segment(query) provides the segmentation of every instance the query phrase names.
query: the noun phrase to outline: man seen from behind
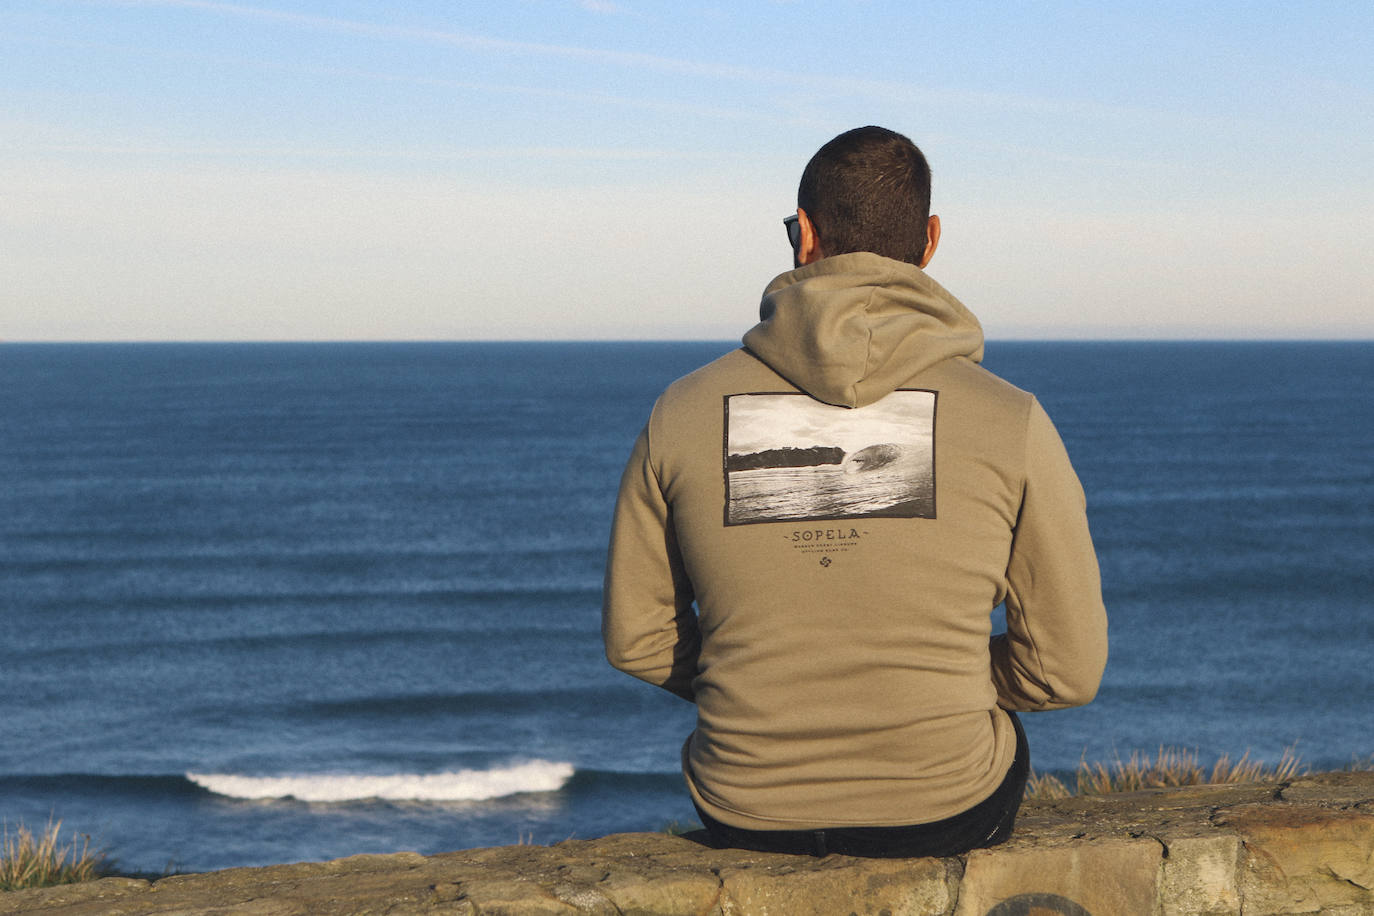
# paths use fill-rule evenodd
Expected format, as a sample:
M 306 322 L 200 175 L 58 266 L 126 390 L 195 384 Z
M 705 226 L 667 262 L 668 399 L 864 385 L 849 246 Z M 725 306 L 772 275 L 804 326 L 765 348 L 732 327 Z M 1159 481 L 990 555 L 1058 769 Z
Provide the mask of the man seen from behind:
M 905 137 L 876 126 L 844 132 L 819 150 L 802 173 L 796 214 L 786 219 L 796 267 L 765 288 L 759 319 L 739 348 L 674 383 L 658 399 L 621 480 L 606 573 L 602 628 L 608 658 L 615 667 L 697 704 L 697 724 L 681 752 L 686 784 L 706 828 L 719 846 L 821 855 L 944 856 L 1000 843 L 1009 837 L 1030 767 L 1027 743 L 1016 712 L 1068 708 L 1093 699 L 1106 661 L 1106 619 L 1082 490 L 1054 426 L 1035 398 L 980 367 L 984 337 L 976 317 L 924 272 L 940 241 L 940 219 L 929 214 L 930 171 L 920 150 Z M 991 634 L 991 612 L 1005 601 L 1007 633 Z

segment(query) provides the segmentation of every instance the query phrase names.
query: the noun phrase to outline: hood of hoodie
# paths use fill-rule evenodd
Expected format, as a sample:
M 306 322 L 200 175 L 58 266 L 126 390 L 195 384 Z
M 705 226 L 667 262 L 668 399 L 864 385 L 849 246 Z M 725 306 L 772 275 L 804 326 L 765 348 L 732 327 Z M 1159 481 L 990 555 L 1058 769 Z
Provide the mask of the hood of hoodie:
M 775 278 L 764 291 L 760 309 L 760 323 L 744 335 L 743 343 L 750 352 L 802 391 L 825 403 L 852 408 L 874 403 L 935 363 L 958 355 L 981 362 L 984 340 L 982 327 L 971 312 L 920 268 L 865 251 L 825 258 Z

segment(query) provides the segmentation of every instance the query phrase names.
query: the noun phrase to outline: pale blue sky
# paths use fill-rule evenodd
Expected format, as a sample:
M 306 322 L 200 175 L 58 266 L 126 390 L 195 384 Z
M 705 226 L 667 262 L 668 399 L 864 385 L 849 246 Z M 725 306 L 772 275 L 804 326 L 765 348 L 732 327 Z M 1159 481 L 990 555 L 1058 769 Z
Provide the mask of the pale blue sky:
M 930 158 L 945 238 L 929 272 L 979 315 L 990 337 L 1374 337 L 1374 3 L 924 3 L 865 0 L 721 3 L 548 0 L 420 2 L 18 0 L 0 5 L 0 338 L 10 340 L 736 338 L 753 323 L 762 287 L 791 263 L 780 218 L 795 207 L 796 178 L 812 151 L 841 130 L 874 122 L 909 134 Z

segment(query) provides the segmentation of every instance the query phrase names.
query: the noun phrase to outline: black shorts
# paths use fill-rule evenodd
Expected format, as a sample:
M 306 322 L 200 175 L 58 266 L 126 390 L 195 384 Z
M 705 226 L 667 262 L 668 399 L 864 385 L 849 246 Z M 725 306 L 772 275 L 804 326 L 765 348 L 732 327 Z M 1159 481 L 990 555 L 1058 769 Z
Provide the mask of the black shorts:
M 715 847 L 822 856 L 832 853 L 852 856 L 880 858 L 939 857 L 955 855 L 1000 844 L 1010 837 L 1029 773 L 1029 750 L 1024 730 L 1015 713 L 1008 712 L 1015 730 L 1017 744 L 1014 759 L 1001 784 L 985 799 L 967 810 L 940 821 L 917 825 L 890 827 L 842 827 L 813 830 L 760 831 L 731 827 L 712 818 L 697 806 L 697 811 Z

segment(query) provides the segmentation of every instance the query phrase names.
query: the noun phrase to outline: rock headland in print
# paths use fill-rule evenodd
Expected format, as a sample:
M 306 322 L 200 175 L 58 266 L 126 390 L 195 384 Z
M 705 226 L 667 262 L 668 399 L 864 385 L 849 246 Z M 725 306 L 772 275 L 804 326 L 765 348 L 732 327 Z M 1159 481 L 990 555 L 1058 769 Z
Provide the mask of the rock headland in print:
M 800 393 L 766 393 L 733 395 L 726 398 L 726 524 L 875 517 L 935 518 L 934 430 L 936 394 L 925 390 L 897 390 L 873 404 L 854 409 L 830 406 Z

